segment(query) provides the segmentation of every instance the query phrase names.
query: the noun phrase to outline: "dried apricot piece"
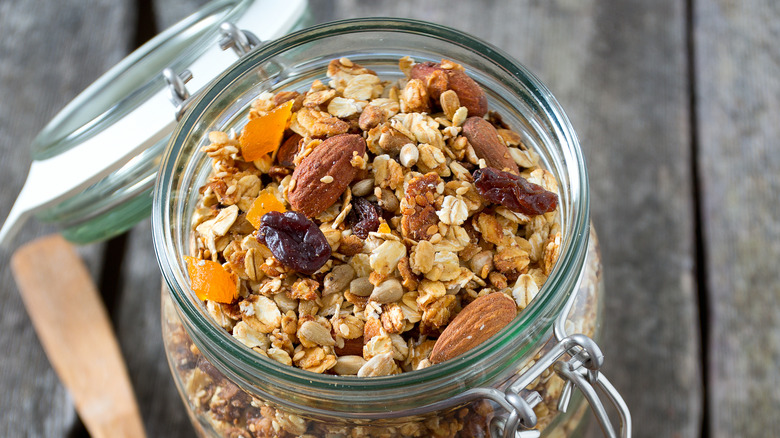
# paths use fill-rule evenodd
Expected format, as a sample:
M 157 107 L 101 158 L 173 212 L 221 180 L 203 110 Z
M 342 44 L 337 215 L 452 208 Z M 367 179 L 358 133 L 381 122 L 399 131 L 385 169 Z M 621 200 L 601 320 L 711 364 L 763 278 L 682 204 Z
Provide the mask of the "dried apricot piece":
M 285 212 L 286 208 L 283 203 L 282 204 L 269 188 L 260 192 L 247 213 L 246 219 L 256 228 L 259 228 L 263 216 L 270 211 Z
M 228 304 L 234 302 L 238 297 L 238 293 L 236 285 L 236 280 L 234 275 L 226 271 L 220 263 L 209 260 L 204 260 L 189 256 L 185 256 L 192 289 L 201 300 L 209 300 Z
M 291 100 L 282 104 L 267 114 L 249 121 L 243 130 L 239 140 L 243 157 L 245 161 L 254 161 L 279 148 L 283 135 L 291 116 L 291 112 L 293 101 Z

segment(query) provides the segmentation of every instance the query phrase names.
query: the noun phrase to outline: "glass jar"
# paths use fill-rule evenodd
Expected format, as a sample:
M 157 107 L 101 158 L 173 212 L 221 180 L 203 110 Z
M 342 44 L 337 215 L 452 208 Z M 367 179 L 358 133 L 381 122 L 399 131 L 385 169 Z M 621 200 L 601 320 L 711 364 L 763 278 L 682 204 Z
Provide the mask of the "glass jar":
M 591 339 L 565 336 L 573 332 L 595 338 L 601 324 L 601 269 L 596 238 L 589 225 L 589 193 L 584 160 L 569 120 L 548 90 L 524 67 L 494 47 L 461 32 L 433 24 L 399 19 L 360 19 L 320 25 L 276 40 L 246 55 L 199 96 L 177 126 L 161 165 L 152 213 L 155 251 L 163 274 L 163 336 L 172 373 L 198 433 L 203 437 L 244 436 L 483 436 L 508 428 L 505 436 L 513 436 L 515 429 L 536 424 L 548 436 L 573 436 L 587 407 L 576 394 L 559 412 L 559 399 L 569 400 L 569 389 L 562 375 L 582 389 L 585 385 L 577 376 L 588 376 L 592 385 L 604 389 L 597 371 L 602 359 Z M 397 63 L 402 56 L 410 56 L 418 62 L 451 59 L 461 64 L 486 92 L 491 106 L 540 156 L 543 164 L 559 181 L 561 225 L 563 236 L 560 256 L 541 291 L 510 325 L 481 345 L 452 360 L 421 370 L 387 377 L 361 378 L 312 373 L 275 362 L 245 347 L 216 324 L 190 288 L 183 256 L 190 253 L 191 221 L 201 187 L 211 170 L 208 157 L 200 152 L 212 130 L 241 130 L 252 102 L 261 92 L 287 90 L 306 91 L 314 79 L 324 80 L 329 60 L 345 57 L 375 71 L 382 78 L 398 78 Z M 565 366 L 549 367 L 558 360 L 569 359 Z M 596 416 L 604 423 L 603 406 Z M 591 369 L 572 376 L 572 370 Z M 584 390 L 592 405 L 595 399 Z

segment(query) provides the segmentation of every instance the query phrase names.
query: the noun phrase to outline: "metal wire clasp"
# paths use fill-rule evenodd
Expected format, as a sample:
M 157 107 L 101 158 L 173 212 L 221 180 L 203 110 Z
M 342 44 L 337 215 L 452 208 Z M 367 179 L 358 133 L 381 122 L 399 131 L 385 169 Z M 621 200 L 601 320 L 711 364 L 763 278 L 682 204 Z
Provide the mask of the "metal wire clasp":
M 242 57 L 258 46 L 262 44 L 262 41 L 250 31 L 240 29 L 232 23 L 228 22 L 223 22 L 220 27 L 220 31 L 223 37 L 219 40 L 219 45 L 222 50 L 233 48 L 236 53 L 239 57 Z
M 509 412 L 507 419 L 497 416 L 491 422 L 491 434 L 496 437 L 511 438 L 534 438 L 539 436 L 539 431 L 527 430 L 537 425 L 532 408 L 542 400 L 537 392 L 532 392 L 524 398 L 518 394 L 525 389 L 547 369 L 551 367 L 566 382 L 561 394 L 558 405 L 559 411 L 566 412 L 573 390 L 579 389 L 589 403 L 606 437 L 613 438 L 618 437 L 607 413 L 599 393 L 603 394 L 617 412 L 619 418 L 621 438 L 630 438 L 632 433 L 631 417 L 627 406 L 619 393 L 600 370 L 605 358 L 595 341 L 582 334 L 566 335 L 565 322 L 576 299 L 578 288 L 575 288 L 554 324 L 554 335 L 557 343 L 530 368 L 511 383 L 504 393 L 504 399 L 498 404 Z M 495 401 L 498 395 L 492 394 L 487 397 Z M 563 356 L 569 356 L 568 361 Z
M 187 89 L 185 85 L 193 76 L 192 72 L 185 70 L 177 74 L 170 68 L 165 68 L 162 73 L 171 95 L 171 100 L 175 108 L 175 117 L 177 121 L 180 120 L 193 101 L 193 97 Z M 232 48 L 240 58 L 246 55 L 255 48 L 262 44 L 262 41 L 252 33 L 246 30 L 242 30 L 230 22 L 221 23 L 220 30 L 221 37 L 218 43 L 220 48 L 224 50 Z

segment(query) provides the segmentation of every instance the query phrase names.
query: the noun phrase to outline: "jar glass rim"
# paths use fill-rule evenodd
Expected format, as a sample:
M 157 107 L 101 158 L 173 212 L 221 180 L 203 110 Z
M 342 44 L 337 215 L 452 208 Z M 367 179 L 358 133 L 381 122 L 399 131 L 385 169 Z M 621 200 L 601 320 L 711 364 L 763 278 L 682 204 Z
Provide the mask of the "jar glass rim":
M 522 65 L 501 50 L 475 37 L 445 26 L 415 20 L 392 18 L 369 18 L 344 20 L 317 25 L 275 40 L 248 55 L 219 77 L 198 98 L 176 128 L 163 160 L 156 187 L 153 211 L 153 231 L 155 251 L 166 283 L 181 314 L 194 331 L 191 335 L 195 341 L 206 339 L 226 357 L 215 358 L 207 351 L 203 352 L 208 359 L 214 359 L 226 366 L 282 382 L 310 387 L 312 391 L 337 396 L 352 393 L 373 394 L 380 398 L 384 391 L 396 390 L 400 387 L 420 387 L 451 384 L 454 377 L 471 371 L 484 360 L 504 360 L 511 355 L 506 347 L 530 330 L 548 330 L 569 295 L 574 291 L 586 254 L 589 220 L 589 201 L 587 175 L 584 159 L 571 123 L 556 100 L 542 82 Z M 238 80 L 275 56 L 299 45 L 338 35 L 364 32 L 396 32 L 445 41 L 478 53 L 509 75 L 535 99 L 534 105 L 538 106 L 550 123 L 555 138 L 559 143 L 568 174 L 567 197 L 569 201 L 561 254 L 541 291 L 528 307 L 508 326 L 484 343 L 455 359 L 421 370 L 390 376 L 371 378 L 348 377 L 314 373 L 269 360 L 261 360 L 258 355 L 237 341 L 209 318 L 192 299 L 182 257 L 186 241 L 173 233 L 175 217 L 172 205 L 185 202 L 176 192 L 187 188 L 175 186 L 174 176 L 181 168 L 181 152 L 196 127 L 203 123 L 202 117 L 211 104 Z

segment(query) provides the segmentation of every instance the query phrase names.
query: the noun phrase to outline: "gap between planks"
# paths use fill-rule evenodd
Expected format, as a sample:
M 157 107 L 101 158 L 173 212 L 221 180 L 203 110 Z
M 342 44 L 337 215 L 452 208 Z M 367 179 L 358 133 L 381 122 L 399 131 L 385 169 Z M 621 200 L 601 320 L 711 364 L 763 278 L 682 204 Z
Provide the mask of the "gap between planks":
M 702 412 L 700 420 L 700 437 L 705 438 L 709 436 L 709 412 L 707 400 L 707 385 L 709 374 L 708 360 L 709 356 L 709 338 L 707 337 L 709 321 L 709 303 L 707 285 L 708 267 L 706 261 L 706 243 L 704 239 L 704 223 L 702 215 L 702 185 L 700 171 L 698 166 L 700 150 L 699 145 L 699 131 L 696 93 L 697 85 L 697 73 L 695 59 L 696 51 L 694 29 L 694 0 L 686 0 L 685 9 L 685 28 L 687 68 L 690 141 L 691 154 L 690 164 L 692 184 L 693 211 L 695 272 L 698 301 L 698 309 L 700 337 L 700 363 L 702 386 Z

